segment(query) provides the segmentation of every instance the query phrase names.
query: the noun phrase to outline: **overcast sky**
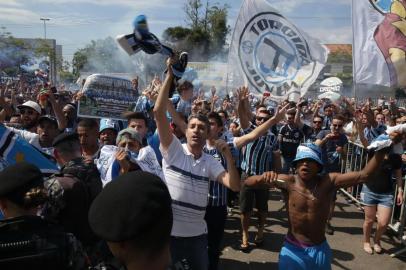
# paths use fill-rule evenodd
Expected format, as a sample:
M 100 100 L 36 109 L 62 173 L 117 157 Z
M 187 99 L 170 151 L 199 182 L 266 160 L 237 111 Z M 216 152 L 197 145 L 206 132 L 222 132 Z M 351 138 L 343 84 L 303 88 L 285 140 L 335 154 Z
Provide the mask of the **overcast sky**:
M 92 40 L 96 40 L 110 36 L 114 37 L 119 34 L 126 34 L 132 31 L 131 22 L 136 15 L 144 14 L 148 17 L 150 30 L 160 37 L 165 28 L 180 25 L 186 26 L 183 7 L 187 0 L 43 0 L 0 0 L 0 26 L 5 26 L 15 37 L 34 38 L 42 38 L 44 34 L 43 22 L 39 18 L 44 17 L 52 19 L 47 24 L 47 38 L 57 39 L 57 44 L 63 45 L 63 55 L 66 60 L 71 60 L 73 53 L 79 48 L 83 47 Z M 310 35 L 319 39 L 325 43 L 351 43 L 352 36 L 351 27 L 351 0 L 320 1 L 312 0 L 268 0 L 272 5 Z M 217 3 L 229 5 L 229 25 L 233 28 L 242 0 L 210 0 L 212 4 Z

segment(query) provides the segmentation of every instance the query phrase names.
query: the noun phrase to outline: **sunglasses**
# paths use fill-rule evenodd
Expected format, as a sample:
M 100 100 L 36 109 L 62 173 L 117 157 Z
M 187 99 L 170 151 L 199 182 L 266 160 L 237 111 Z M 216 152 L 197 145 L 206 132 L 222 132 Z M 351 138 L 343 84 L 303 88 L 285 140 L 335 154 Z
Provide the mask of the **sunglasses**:
M 332 124 L 333 127 L 337 127 L 340 128 L 344 126 L 342 125 Z
M 323 122 L 319 121 L 314 121 L 312 122 L 316 124 L 317 123 L 321 124 Z
M 260 122 L 262 121 L 266 121 L 270 119 L 269 117 L 256 117 L 256 120 Z
M 20 112 L 23 116 L 25 114 L 29 115 L 33 115 L 34 113 L 34 111 L 29 109 L 20 109 Z

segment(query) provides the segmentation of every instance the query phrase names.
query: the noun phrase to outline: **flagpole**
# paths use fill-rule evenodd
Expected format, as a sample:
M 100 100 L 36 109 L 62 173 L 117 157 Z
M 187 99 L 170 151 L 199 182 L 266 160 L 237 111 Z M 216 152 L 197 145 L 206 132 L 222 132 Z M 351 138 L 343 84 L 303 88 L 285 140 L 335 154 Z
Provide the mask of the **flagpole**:
M 354 48 L 354 43 L 355 39 L 354 34 L 354 25 L 353 27 L 354 19 L 354 10 L 353 6 L 354 4 L 354 0 L 352 0 L 351 3 L 351 17 L 352 35 L 352 51 L 351 49 L 352 55 L 352 73 L 353 77 L 352 82 L 352 87 L 353 95 L 355 99 L 357 98 L 357 94 L 355 80 L 356 76 L 355 75 L 355 67 Z
M 241 6 L 240 6 L 238 15 L 234 24 L 233 34 L 232 34 L 230 43 L 228 53 L 227 59 L 226 76 L 226 91 L 228 95 L 229 93 L 228 89 L 229 79 L 229 67 L 230 55 L 230 51 L 232 47 L 232 43 L 234 38 L 236 26 L 236 21 L 237 23 L 241 15 L 241 9 L 247 0 L 243 0 L 245 1 L 242 1 Z

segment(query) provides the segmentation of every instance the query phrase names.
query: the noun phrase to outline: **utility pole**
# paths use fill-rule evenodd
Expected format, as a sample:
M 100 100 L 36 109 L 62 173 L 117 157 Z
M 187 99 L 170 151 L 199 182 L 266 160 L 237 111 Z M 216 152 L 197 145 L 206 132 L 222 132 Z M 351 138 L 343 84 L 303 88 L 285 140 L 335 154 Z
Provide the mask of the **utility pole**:
M 51 19 L 49 18 L 40 18 L 40 20 L 42 20 L 44 24 L 44 38 L 46 41 L 46 21 L 49 21 Z

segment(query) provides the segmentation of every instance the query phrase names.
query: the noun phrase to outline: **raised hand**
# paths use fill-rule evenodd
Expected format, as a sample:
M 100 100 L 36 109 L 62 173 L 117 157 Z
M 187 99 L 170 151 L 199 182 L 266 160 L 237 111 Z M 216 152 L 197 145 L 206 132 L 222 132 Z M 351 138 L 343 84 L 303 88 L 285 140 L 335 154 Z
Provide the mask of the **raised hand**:
M 245 100 L 249 98 L 249 94 L 250 94 L 248 87 L 243 86 L 237 89 L 238 100 L 239 99 L 241 101 Z
M 213 85 L 211 88 L 211 93 L 213 98 L 216 94 L 216 89 Z
M 286 113 L 290 105 L 289 103 L 287 104 L 286 105 L 282 107 L 278 106 L 278 107 L 273 118 L 277 121 L 279 122 L 280 121 L 284 120 Z

